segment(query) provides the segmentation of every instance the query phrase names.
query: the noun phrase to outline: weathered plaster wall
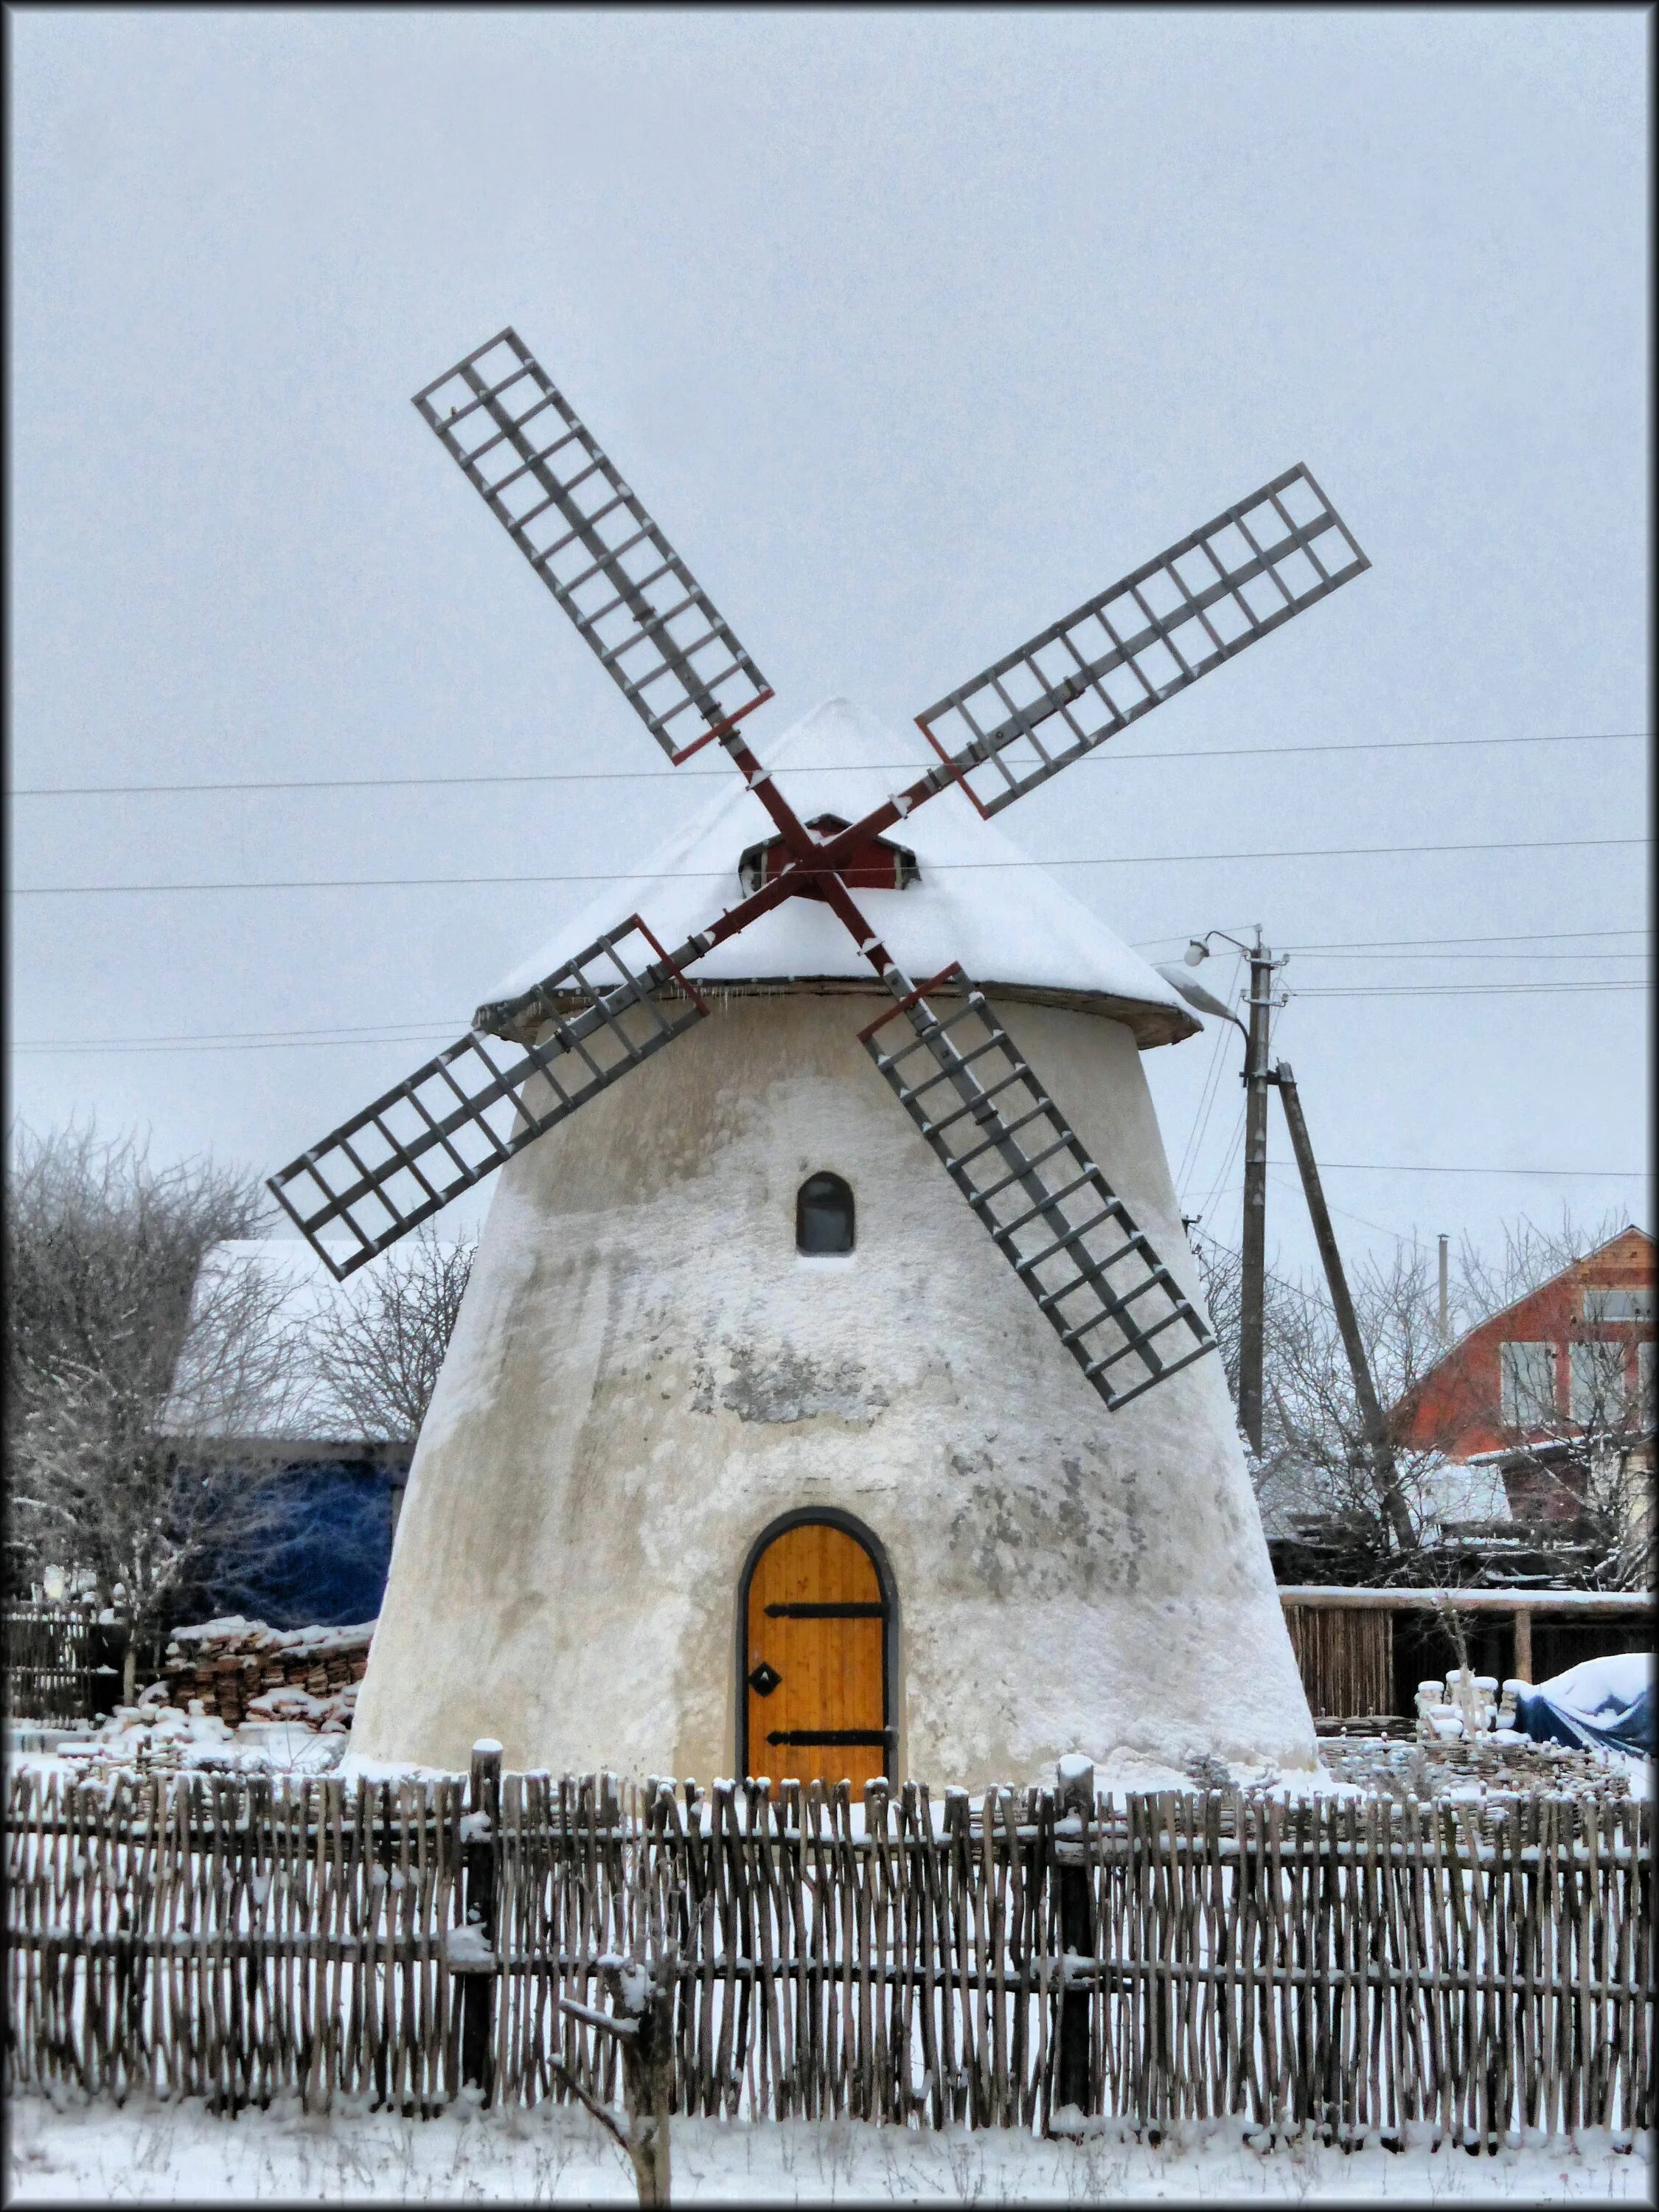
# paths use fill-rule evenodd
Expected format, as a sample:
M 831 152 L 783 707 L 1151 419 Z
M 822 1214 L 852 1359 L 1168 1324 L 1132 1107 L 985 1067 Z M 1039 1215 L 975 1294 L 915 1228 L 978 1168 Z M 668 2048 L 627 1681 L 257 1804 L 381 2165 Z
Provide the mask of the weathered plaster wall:
M 501 1175 L 471 1285 L 416 1457 L 351 1746 L 355 1755 L 459 1766 L 478 1735 L 501 1738 L 509 1764 L 714 1775 L 734 1765 L 736 1589 L 748 1547 L 773 1517 L 817 1503 L 856 1514 L 884 1545 L 898 1585 L 900 1767 L 939 1783 L 1037 1779 L 1066 1751 L 1177 1764 L 1188 1751 L 1310 1766 L 1316 1750 L 1218 1361 L 1210 1357 L 1109 1416 L 866 1059 L 845 1002 L 804 996 L 735 1002 L 512 1162 Z M 1195 1289 L 1159 1136 L 1133 1040 L 1117 1023 L 1055 1009 L 1005 1004 L 1002 1018 L 1178 1276 Z M 858 1250 L 846 1260 L 803 1260 L 793 1248 L 798 1184 L 818 1168 L 845 1175 L 858 1201 Z

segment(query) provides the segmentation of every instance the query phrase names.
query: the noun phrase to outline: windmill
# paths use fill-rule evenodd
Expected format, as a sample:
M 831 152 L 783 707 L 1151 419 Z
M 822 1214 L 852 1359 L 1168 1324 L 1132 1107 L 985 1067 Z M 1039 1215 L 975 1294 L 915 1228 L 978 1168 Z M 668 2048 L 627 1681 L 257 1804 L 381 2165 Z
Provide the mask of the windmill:
M 672 947 L 632 913 L 525 991 L 477 1008 L 471 1031 L 338 1127 L 270 1179 L 277 1200 L 338 1279 L 348 1275 L 706 1019 L 711 1010 L 692 973 L 710 953 L 793 897 L 817 899 L 838 919 L 893 1004 L 860 1036 L 877 1070 L 1092 1388 L 1114 1413 L 1214 1349 L 1211 1331 L 975 982 L 957 962 L 918 981 L 902 970 L 852 894 L 901 866 L 886 836 L 928 801 L 956 787 L 987 820 L 1358 574 L 1370 563 L 1306 467 L 1291 467 L 958 686 L 916 717 L 936 763 L 854 822 L 801 818 L 749 746 L 741 726 L 773 696 L 757 665 L 542 366 L 509 327 L 423 388 L 413 403 L 675 765 L 715 743 L 775 826 L 769 850 L 744 872 L 744 895 Z

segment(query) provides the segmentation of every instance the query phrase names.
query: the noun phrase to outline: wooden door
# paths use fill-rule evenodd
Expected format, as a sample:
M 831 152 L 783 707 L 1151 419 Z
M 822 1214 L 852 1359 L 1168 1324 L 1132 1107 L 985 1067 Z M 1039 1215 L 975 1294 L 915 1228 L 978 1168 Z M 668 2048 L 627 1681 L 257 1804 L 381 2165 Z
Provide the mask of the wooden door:
M 856 1796 L 865 1781 L 893 1771 L 885 1724 L 886 1610 L 874 1562 L 866 1547 L 848 1531 L 827 1522 L 805 1522 L 784 1531 L 766 1547 L 754 1566 L 748 1593 L 745 1654 L 748 1771 L 781 1779 L 851 1781 Z

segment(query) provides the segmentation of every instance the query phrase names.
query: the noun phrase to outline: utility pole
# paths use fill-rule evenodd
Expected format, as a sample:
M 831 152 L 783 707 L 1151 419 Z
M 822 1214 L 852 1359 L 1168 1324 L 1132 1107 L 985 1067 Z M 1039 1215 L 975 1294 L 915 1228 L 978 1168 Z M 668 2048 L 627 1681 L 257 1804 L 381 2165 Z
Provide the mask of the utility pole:
M 1392 1446 L 1354 1311 L 1291 1066 L 1280 1061 L 1270 1079 L 1277 1084 L 1339 1328 L 1349 1364 L 1380 1501 L 1391 1531 L 1402 1552 L 1411 1552 L 1415 1543 L 1409 1515 L 1400 1486 Z
M 1267 1091 L 1272 1079 L 1267 1064 L 1272 977 L 1278 965 L 1263 943 L 1261 925 L 1256 926 L 1255 947 L 1248 948 L 1250 972 L 1246 1059 L 1243 1079 L 1247 1090 L 1243 1218 L 1238 1400 L 1239 1423 L 1255 1453 L 1261 1451 L 1264 1347 L 1265 1267 L 1265 1217 L 1267 1138 Z
M 1438 1334 L 1443 1349 L 1449 1346 L 1450 1339 L 1449 1285 L 1449 1237 L 1442 1232 L 1438 1237 Z
M 1217 929 L 1190 941 L 1182 966 L 1160 963 L 1158 971 L 1197 1010 L 1231 1021 L 1245 1033 L 1247 1047 L 1242 1078 L 1247 1091 L 1243 1227 L 1237 1407 L 1239 1424 L 1256 1455 L 1261 1451 L 1264 1363 L 1265 1252 L 1267 1089 L 1273 1079 L 1267 1065 L 1269 1022 L 1273 1006 L 1272 977 L 1286 962 L 1273 959 L 1256 925 L 1254 946 Z M 1203 963 L 1216 937 L 1232 946 L 1249 962 L 1249 1022 L 1244 1022 L 1182 971 Z

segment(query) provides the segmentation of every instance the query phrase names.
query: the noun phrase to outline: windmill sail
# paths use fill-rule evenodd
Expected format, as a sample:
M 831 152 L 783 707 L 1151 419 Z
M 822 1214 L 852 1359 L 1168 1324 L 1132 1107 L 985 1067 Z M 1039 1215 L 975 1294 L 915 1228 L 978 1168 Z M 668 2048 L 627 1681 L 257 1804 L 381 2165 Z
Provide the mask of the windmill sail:
M 474 1031 L 457 1042 L 270 1178 L 268 1187 L 338 1280 L 342 1279 L 701 1019 L 708 1006 L 636 915 L 544 979 L 537 994 L 539 1003 L 514 1042 L 501 1042 Z M 343 1231 L 356 1243 L 342 1260 L 327 1240 Z M 635 970 L 637 937 L 656 957 Z
M 1297 465 L 1087 602 L 926 710 L 916 720 L 985 815 L 995 813 L 1159 704 L 1363 572 L 1370 564 L 1306 468 Z
M 1213 1348 L 1212 1334 L 1041 1085 L 977 988 L 955 966 L 905 996 L 860 1036 L 876 1066 L 1106 1405 L 1115 1410 Z M 891 1024 L 893 1042 L 878 1042 Z
M 916 718 L 942 763 L 857 823 L 814 841 L 734 726 L 773 695 L 757 665 L 586 426 L 510 327 L 424 386 L 413 402 L 674 763 L 717 739 L 774 821 L 776 869 L 744 882 L 749 896 L 669 954 L 635 915 L 526 993 L 478 1010 L 472 1030 L 278 1172 L 270 1188 L 337 1279 L 350 1273 L 703 1017 L 708 1009 L 682 969 L 797 894 L 822 891 L 899 1002 L 862 1036 L 878 1069 L 1108 1407 L 1116 1408 L 1214 1347 L 1206 1326 L 959 966 L 912 991 L 849 896 L 873 840 L 956 780 L 991 815 L 1370 566 L 1306 467 L 1291 468 L 991 666 Z M 808 860 L 816 844 L 826 849 L 830 875 Z
M 414 403 L 597 655 L 671 760 L 679 763 L 772 696 L 760 671 L 617 469 L 514 331 L 508 327 L 415 395 Z

